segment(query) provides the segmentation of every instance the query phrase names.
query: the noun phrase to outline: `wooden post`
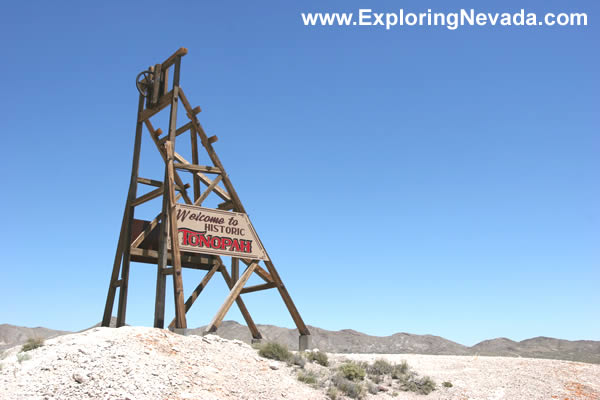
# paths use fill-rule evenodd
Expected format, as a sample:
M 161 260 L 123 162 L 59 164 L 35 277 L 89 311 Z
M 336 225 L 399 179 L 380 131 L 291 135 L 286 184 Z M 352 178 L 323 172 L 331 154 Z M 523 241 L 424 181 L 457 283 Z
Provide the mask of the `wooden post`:
M 143 127 L 138 118 L 136 125 L 136 132 L 134 144 L 134 153 L 132 163 L 132 168 L 129 191 L 124 214 L 122 229 L 121 228 L 122 235 L 119 241 L 121 245 L 121 249 L 117 248 L 117 255 L 115 258 L 115 265 L 117 264 L 119 250 L 122 250 L 122 261 L 118 262 L 121 266 L 121 276 L 119 290 L 119 297 L 117 319 L 117 327 L 124 326 L 126 317 L 126 306 L 128 286 L 129 273 L 131 234 L 131 229 L 134 213 L 134 207 L 131 205 L 136 196 L 137 190 L 137 182 L 141 144 L 141 137 Z M 110 316 L 106 318 L 110 306 L 110 313 L 112 313 L 115 292 L 113 288 L 112 299 L 110 289 L 109 290 L 103 323 L 110 323 Z M 144 97 L 140 95 L 138 105 L 138 116 L 143 111 L 144 105 Z M 112 287 L 117 283 L 113 281 L 110 286 Z
M 231 279 L 234 284 L 238 281 L 239 277 L 239 259 L 234 257 L 232 257 L 231 264 Z

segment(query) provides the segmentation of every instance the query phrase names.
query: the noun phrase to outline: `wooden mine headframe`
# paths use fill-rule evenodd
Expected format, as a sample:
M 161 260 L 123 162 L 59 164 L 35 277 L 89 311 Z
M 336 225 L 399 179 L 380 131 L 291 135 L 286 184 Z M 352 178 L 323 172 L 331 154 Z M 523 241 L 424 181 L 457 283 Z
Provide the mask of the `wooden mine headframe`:
M 136 84 L 140 93 L 138 106 L 131 178 L 102 322 L 102 326 L 109 326 L 117 289 L 119 293 L 117 327 L 125 325 L 130 262 L 157 264 L 157 273 L 154 326 L 164 328 L 166 277 L 172 276 L 174 292 L 175 317 L 168 327 L 177 331 L 187 329 L 186 314 L 214 274 L 220 272 L 231 291 L 206 329 L 206 333 L 215 332 L 231 306 L 236 302 L 254 339 L 258 340 L 262 338 L 242 299 L 241 294 L 274 288 L 278 290 L 300 333 L 299 346 L 301 350 L 308 348 L 310 334 L 279 275 L 273 263 L 266 253 L 262 260 L 241 257 L 232 257 L 230 273 L 218 254 L 191 252 L 180 249 L 177 212 L 181 200 L 192 207 L 201 205 L 212 192 L 223 200 L 216 209 L 245 214 L 245 209 L 213 146 L 217 136 L 208 137 L 197 118 L 200 107 L 192 108 L 180 85 L 180 72 L 181 58 L 187 54 L 187 49 L 181 48 L 163 62 L 152 67 L 138 75 Z M 164 182 L 140 177 L 138 173 L 143 129 L 144 125 L 165 163 Z M 182 267 L 209 271 L 185 302 L 182 281 Z M 151 221 L 135 220 L 134 215 L 136 207 L 162 195 L 162 211 Z M 192 162 L 188 161 L 175 151 L 176 138 L 189 131 Z M 170 113 L 167 134 L 161 137 L 162 129 L 153 127 L 150 118 L 170 105 Z M 178 171 L 184 171 L 193 174 L 193 192 L 190 197 L 187 190 L 191 185 L 183 183 Z M 212 166 L 199 165 L 199 140 L 212 162 Z M 178 105 L 181 101 L 189 122 L 177 128 Z M 254 272 L 266 283 L 244 287 Z M 145 194 L 137 196 L 138 184 L 156 187 Z M 173 68 L 172 86 L 169 91 L 169 68 Z M 248 267 L 239 275 L 239 260 Z M 262 261 L 266 269 L 258 264 Z M 206 186 L 202 192 L 201 184 Z M 209 174 L 216 176 L 210 179 Z

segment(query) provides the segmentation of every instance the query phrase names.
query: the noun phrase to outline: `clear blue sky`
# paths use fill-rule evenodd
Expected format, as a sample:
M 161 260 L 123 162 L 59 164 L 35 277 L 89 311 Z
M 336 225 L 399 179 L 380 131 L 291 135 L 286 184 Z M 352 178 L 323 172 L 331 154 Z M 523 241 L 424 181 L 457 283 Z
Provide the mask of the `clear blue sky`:
M 0 287 L 0 323 L 74 330 L 90 326 L 101 319 L 130 174 L 137 101 L 134 76 L 182 46 L 190 49 L 182 64 L 182 85 L 192 103 L 203 108 L 200 118 L 207 131 L 220 137 L 215 146 L 254 224 L 307 324 L 333 330 L 349 328 L 376 335 L 404 332 L 439 335 L 467 345 L 498 336 L 519 340 L 536 336 L 600 340 L 600 192 L 598 182 L 600 163 L 599 5 L 595 2 L 523 1 L 490 2 L 470 1 L 372 1 L 321 2 L 97 2 L 88 7 L 82 2 L 13 2 L 3 5 L 0 20 L 2 94 L 0 98 L 3 146 L 0 244 L 2 251 Z M 362 28 L 305 28 L 299 12 L 316 11 L 355 12 L 360 7 L 380 10 L 447 11 L 475 7 L 480 11 L 588 12 L 589 26 L 556 28 L 410 28 L 389 30 Z M 152 326 L 155 270 L 151 265 L 132 265 L 128 317 L 129 324 Z M 292 327 L 293 323 L 275 290 L 245 295 L 246 302 L 257 322 Z M 187 316 L 190 327 L 208 323 L 227 293 L 222 279 L 214 279 Z M 162 167 L 152 145 L 145 140 L 141 176 L 162 179 Z M 184 271 L 185 290 L 189 293 L 203 274 Z M 243 320 L 234 306 L 226 319 Z

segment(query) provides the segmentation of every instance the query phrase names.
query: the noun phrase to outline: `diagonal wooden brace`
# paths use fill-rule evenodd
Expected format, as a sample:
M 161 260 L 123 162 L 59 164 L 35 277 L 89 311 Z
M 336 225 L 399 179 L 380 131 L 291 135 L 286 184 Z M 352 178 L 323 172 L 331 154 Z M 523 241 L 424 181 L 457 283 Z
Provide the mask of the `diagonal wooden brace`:
M 214 265 L 210 271 L 208 271 L 206 275 L 194 290 L 185 303 L 185 312 L 187 313 L 196 300 L 208 283 L 214 274 L 218 271 L 221 266 L 220 260 L 216 260 Z M 169 329 L 174 328 L 176 321 L 174 318 L 169 325 Z
M 233 287 L 225 301 L 220 308 L 215 316 L 209 324 L 206 329 L 205 333 L 212 333 L 216 332 L 234 301 L 238 298 L 242 289 L 253 273 L 257 266 L 257 262 L 253 262 L 245 271 L 243 274 Z

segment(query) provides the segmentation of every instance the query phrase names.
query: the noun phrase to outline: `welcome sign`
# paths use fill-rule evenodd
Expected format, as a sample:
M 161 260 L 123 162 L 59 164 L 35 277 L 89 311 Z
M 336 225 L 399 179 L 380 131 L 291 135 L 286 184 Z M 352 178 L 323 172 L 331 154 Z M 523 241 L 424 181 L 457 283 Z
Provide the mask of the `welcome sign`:
M 240 258 L 263 260 L 269 259 L 247 215 L 243 213 L 232 212 L 176 203 L 176 216 L 178 231 L 178 241 L 180 250 L 192 252 L 230 256 Z

